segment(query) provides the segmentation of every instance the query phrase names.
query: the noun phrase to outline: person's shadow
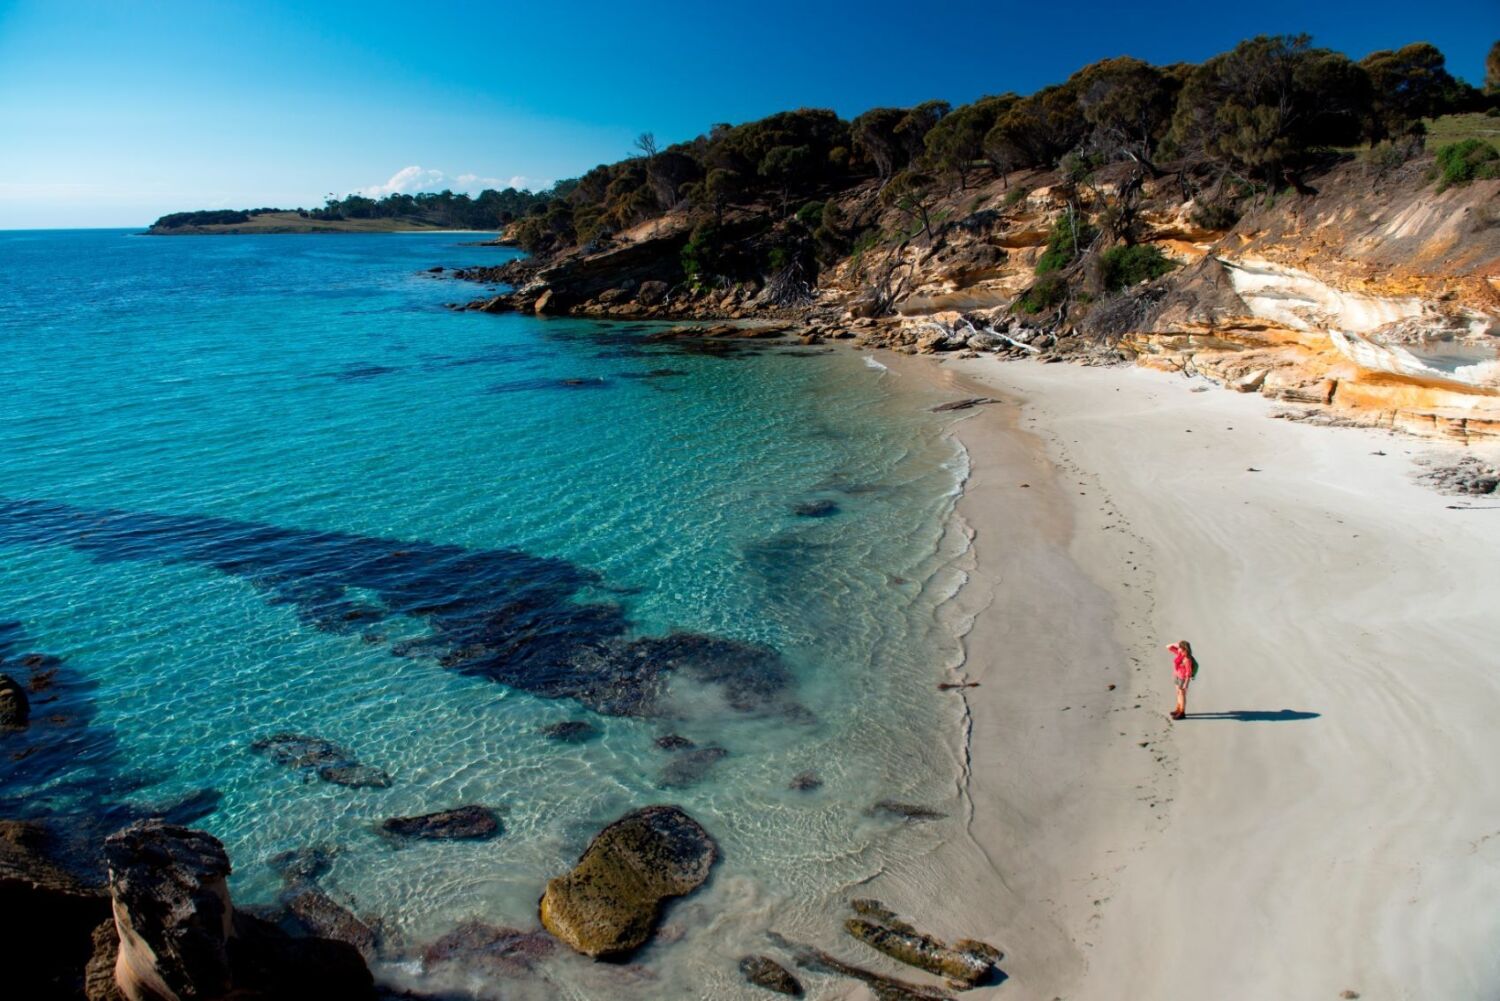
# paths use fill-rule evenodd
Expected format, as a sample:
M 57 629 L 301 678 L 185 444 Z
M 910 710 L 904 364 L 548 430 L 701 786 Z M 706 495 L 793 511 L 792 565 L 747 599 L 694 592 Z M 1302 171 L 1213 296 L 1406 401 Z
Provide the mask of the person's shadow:
M 1319 718 L 1321 714 L 1316 712 L 1283 709 L 1278 711 L 1258 710 L 1241 710 L 1212 713 L 1188 713 L 1182 720 L 1229 720 L 1245 722 L 1268 722 L 1305 720 Z

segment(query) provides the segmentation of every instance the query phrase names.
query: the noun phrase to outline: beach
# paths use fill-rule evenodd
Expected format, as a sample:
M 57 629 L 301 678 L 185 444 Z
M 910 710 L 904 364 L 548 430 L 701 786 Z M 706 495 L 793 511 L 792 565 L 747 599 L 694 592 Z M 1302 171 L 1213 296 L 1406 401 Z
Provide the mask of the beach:
M 958 397 L 995 396 L 956 427 L 973 465 L 956 517 L 973 538 L 966 585 L 948 611 L 965 637 L 966 658 L 952 680 L 979 683 L 964 691 L 967 831 L 930 860 L 944 886 L 896 889 L 945 901 L 934 930 L 989 938 L 1006 951 L 1004 997 L 1050 999 L 1466 998 L 1493 996 L 1500 974 L 1492 946 L 1500 923 L 1489 903 L 1500 888 L 1500 781 L 1492 765 L 1500 748 L 1495 615 L 1485 586 L 1500 554 L 1500 516 L 1492 499 L 1449 497 L 1415 480 L 1423 457 L 1458 457 L 1461 449 L 1389 433 L 1273 420 L 1274 402 L 1143 369 L 893 357 L 892 369 L 904 378 L 940 380 Z M 1169 641 L 1190 639 L 1203 669 L 1190 691 L 1188 720 L 1173 724 Z

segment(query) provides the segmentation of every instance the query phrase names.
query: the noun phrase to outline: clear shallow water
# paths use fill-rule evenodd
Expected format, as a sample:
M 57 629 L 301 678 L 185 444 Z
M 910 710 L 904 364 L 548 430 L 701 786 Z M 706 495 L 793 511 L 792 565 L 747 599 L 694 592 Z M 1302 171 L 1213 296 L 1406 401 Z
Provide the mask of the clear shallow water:
M 421 274 L 427 266 L 497 262 L 506 251 L 462 246 L 462 235 L 157 238 L 94 231 L 0 234 L 0 624 L 0 667 L 26 681 L 25 650 L 62 658 L 28 735 L 1 737 L 0 804 L 9 813 L 79 813 L 200 798 L 200 825 L 226 842 L 240 905 L 274 903 L 280 883 L 266 861 L 278 851 L 323 844 L 337 853 L 323 887 L 385 930 L 388 978 L 512 997 L 741 996 L 733 961 L 769 928 L 835 942 L 845 889 L 875 874 L 915 867 L 946 827 L 868 815 L 880 798 L 955 810 L 954 701 L 934 689 L 957 646 L 934 612 L 958 584 L 944 527 L 964 462 L 925 397 L 851 351 L 815 354 L 778 349 L 719 359 L 641 345 L 642 328 L 444 311 L 479 290 Z M 544 881 L 567 868 L 602 824 L 650 802 L 679 802 L 719 840 L 723 859 L 706 889 L 671 909 L 664 934 L 629 967 L 599 966 L 559 952 L 521 979 L 417 962 L 421 947 L 468 918 L 529 929 Z M 286 730 L 328 737 L 394 778 L 387 789 L 351 789 L 309 779 L 250 752 L 255 737 Z M 392 844 L 374 832 L 379 819 L 469 803 L 499 808 L 506 830 L 493 842 Z M 701 778 L 662 788 L 674 756 L 653 743 L 668 732 L 728 750 Z M 565 720 L 589 720 L 601 736 L 582 745 L 549 741 L 540 729 Z M 807 769 L 824 782 L 812 793 L 788 788 Z M 827 517 L 798 516 L 796 504 L 832 502 Z

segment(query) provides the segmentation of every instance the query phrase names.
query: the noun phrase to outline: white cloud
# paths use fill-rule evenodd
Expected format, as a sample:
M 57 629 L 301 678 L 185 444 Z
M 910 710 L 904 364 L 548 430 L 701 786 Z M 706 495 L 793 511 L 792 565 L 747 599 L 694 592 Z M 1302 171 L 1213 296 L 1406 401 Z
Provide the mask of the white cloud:
M 466 173 L 451 176 L 441 170 L 412 165 L 400 169 L 384 183 L 356 189 L 356 193 L 368 197 L 377 198 L 396 193 L 410 194 L 448 189 L 460 192 L 476 193 L 486 188 L 502 189 L 508 187 L 537 190 L 547 187 L 550 182 L 518 175 L 505 179 Z

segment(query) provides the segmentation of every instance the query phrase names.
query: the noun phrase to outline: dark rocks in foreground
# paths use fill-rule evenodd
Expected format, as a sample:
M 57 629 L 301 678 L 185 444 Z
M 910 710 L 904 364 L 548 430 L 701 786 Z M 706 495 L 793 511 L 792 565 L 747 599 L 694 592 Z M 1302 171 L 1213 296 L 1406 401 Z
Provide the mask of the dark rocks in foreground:
M 495 811 L 479 805 L 467 805 L 456 808 L 418 816 L 389 818 L 381 824 L 381 831 L 398 837 L 434 840 L 467 840 L 492 838 L 501 832 L 501 822 Z
M 0 993 L 14 999 L 76 997 L 83 995 L 85 967 L 92 953 L 92 930 L 110 919 L 110 900 L 99 876 L 66 862 L 67 851 L 60 834 L 42 822 L 0 820 L 0 937 L 7 961 L 0 965 Z
M 675 751 L 695 748 L 696 744 L 691 740 L 678 734 L 666 734 L 655 738 L 654 743 L 657 748 L 668 751 Z
M 814 770 L 807 770 L 795 775 L 788 786 L 792 791 L 806 792 L 814 791 L 823 785 L 823 781 Z
M 390 776 L 382 770 L 361 764 L 352 753 L 334 743 L 323 738 L 292 733 L 276 733 L 255 740 L 251 745 L 251 750 L 268 758 L 274 763 L 295 769 L 310 771 L 324 781 L 354 788 L 385 788 L 391 784 Z
M 103 931 L 90 939 L 96 957 L 89 965 L 95 989 L 111 949 L 115 949 L 114 982 L 123 996 L 131 999 L 235 997 L 236 1001 L 365 1001 L 374 997 L 373 978 L 355 947 L 323 938 L 293 938 L 271 924 L 232 908 L 226 881 L 231 866 L 221 843 L 206 833 L 149 819 L 132 825 L 105 840 L 116 938 Z
M 0 728 L 17 728 L 26 726 L 30 715 L 30 703 L 23 686 L 9 675 L 0 674 Z
M 738 967 L 745 980 L 754 985 L 780 994 L 797 997 L 803 994 L 802 984 L 791 973 L 778 963 L 768 957 L 760 955 L 751 955 L 741 958 Z
M 660 805 L 635 810 L 606 827 L 594 838 L 571 872 L 549 881 L 539 904 L 542 926 L 576 951 L 594 958 L 624 958 L 649 940 L 665 901 L 691 893 L 705 882 L 718 855 L 716 843 L 696 821 L 676 806 Z

